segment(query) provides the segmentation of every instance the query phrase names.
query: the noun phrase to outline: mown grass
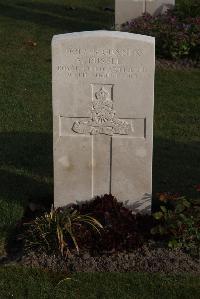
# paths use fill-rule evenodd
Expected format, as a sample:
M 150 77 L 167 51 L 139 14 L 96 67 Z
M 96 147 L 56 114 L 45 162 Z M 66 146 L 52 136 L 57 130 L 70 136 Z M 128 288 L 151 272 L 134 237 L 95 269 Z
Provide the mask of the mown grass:
M 0 116 L 0 240 L 0 252 L 4 240 L 17 220 L 21 218 L 25 206 L 29 197 L 53 196 L 53 184 L 52 175 L 53 171 L 52 140 L 51 70 L 51 39 L 54 34 L 76 31 L 109 28 L 113 25 L 113 13 L 109 11 L 105 12 L 104 8 L 109 5 L 113 6 L 113 1 L 107 0 L 102 1 L 98 0 L 64 0 L 60 1 L 52 0 L 47 1 L 43 0 L 25 1 L 9 0 L 5 2 L 0 0 Z
M 25 205 L 30 198 L 41 198 L 45 196 L 52 197 L 53 189 L 52 124 L 51 89 L 51 39 L 53 35 L 66 32 L 107 28 L 111 28 L 114 22 L 114 14 L 109 11 L 103 11 L 106 6 L 114 7 L 114 0 L 51 0 L 34 0 L 30 1 L 18 0 L 0 0 L 0 135 L 0 233 L 1 245 L 18 219 L 22 216 Z M 194 185 L 199 183 L 200 170 L 198 166 L 200 159 L 200 138 L 199 134 L 200 124 L 199 112 L 200 108 L 200 99 L 199 70 L 181 71 L 173 70 L 169 71 L 156 71 L 155 88 L 154 157 L 153 178 L 153 192 L 166 191 L 180 191 L 187 193 Z
M 153 177 L 153 188 L 154 192 L 166 191 L 177 192 L 181 192 L 189 196 L 193 193 L 194 185 L 199 184 L 200 176 L 200 169 L 198 165 L 200 161 L 200 119 L 199 115 L 200 107 L 200 70 L 188 70 L 182 71 L 166 70 L 156 72 L 155 85 L 155 107 L 154 130 L 154 154 Z
M 0 173 L 0 256 L 4 251 L 4 242 L 21 216 L 27 203 L 30 198 L 52 197 L 53 191 L 52 123 L 51 96 L 51 52 L 50 45 L 52 36 L 56 34 L 76 31 L 102 29 L 111 29 L 114 23 L 114 16 L 112 12 L 102 10 L 107 6 L 114 7 L 114 0 L 29 0 L 0 0 Z M 200 74 L 198 70 L 186 71 L 157 71 L 155 85 L 154 157 L 153 180 L 153 186 L 154 192 L 163 191 L 181 191 L 185 193 L 191 190 L 193 185 L 199 183 L 200 173 L 199 163 L 200 159 L 200 120 L 199 116 L 200 106 Z M 199 279 L 191 276 L 165 276 L 141 274 L 87 274 L 74 276 L 72 280 L 57 284 L 64 277 L 40 271 L 16 267 L 1 267 L 0 272 L 0 298 L 129 298 L 199 298 Z
M 90 299 L 94 298 L 98 299 L 114 299 L 118 298 L 123 299 L 161 299 L 159 298 L 170 299 L 176 298 L 185 299 L 189 298 L 194 299 L 198 299 L 200 290 L 200 277 L 189 275 L 165 275 L 153 274 L 131 273 L 81 273 L 68 277 L 61 274 L 57 274 L 39 270 L 16 266 L 11 266 L 0 269 L 0 298 L 5 299 L 11 298 L 20 299 L 26 298 L 29 299 L 57 298 L 78 299 Z

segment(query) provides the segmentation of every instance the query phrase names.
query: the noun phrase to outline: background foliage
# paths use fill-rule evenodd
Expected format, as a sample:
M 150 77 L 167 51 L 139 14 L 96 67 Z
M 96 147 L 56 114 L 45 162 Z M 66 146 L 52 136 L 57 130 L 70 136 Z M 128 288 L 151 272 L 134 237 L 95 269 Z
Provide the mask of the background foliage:
M 133 20 L 124 25 L 123 29 L 130 32 L 153 36 L 156 38 L 156 56 L 164 58 L 173 59 L 190 58 L 195 60 L 198 62 L 200 58 L 200 2 L 194 1 L 190 3 L 186 1 L 183 1 L 178 3 L 175 9 L 168 11 L 168 13 L 154 17 L 148 14 L 143 15 L 143 16 Z M 184 3 L 187 2 L 187 5 Z

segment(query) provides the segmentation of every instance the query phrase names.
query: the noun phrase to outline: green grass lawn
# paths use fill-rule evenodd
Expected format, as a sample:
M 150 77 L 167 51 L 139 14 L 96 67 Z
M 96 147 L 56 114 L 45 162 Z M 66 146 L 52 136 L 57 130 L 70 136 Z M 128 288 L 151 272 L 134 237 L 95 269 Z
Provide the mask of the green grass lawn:
M 4 240 L 8 235 L 17 221 L 22 215 L 26 204 L 30 197 L 35 198 L 48 195 L 52 198 L 53 190 L 52 125 L 51 94 L 51 39 L 54 34 L 76 31 L 102 29 L 111 29 L 114 23 L 114 16 L 112 12 L 102 10 L 107 6 L 114 7 L 114 0 L 29 0 L 0 0 L 0 163 L 0 252 L 3 251 Z M 193 185 L 200 183 L 200 119 L 199 115 L 200 107 L 200 74 L 199 70 L 183 71 L 167 70 L 169 71 L 157 71 L 155 85 L 154 157 L 153 178 L 153 192 L 168 191 L 181 191 L 186 194 L 191 190 Z M 127 275 L 121 275 L 119 281 L 123 282 L 123 288 L 117 282 L 115 275 L 112 279 L 114 289 L 109 288 L 105 285 L 110 291 L 110 297 L 101 297 L 101 287 L 95 288 L 96 281 L 100 282 L 104 293 L 104 279 L 85 275 L 81 279 L 81 286 L 76 289 L 79 295 L 65 298 L 114 298 L 112 292 L 116 292 L 119 298 L 153 298 L 154 292 L 160 293 L 163 287 L 168 295 L 170 291 L 168 285 L 178 292 L 173 279 L 164 280 L 157 278 L 151 280 L 151 276 L 145 276 L 145 281 L 152 296 L 142 295 L 146 284 L 139 283 L 141 279 L 140 275 L 136 276 Z M 15 298 L 38 298 L 34 285 L 37 280 L 44 298 L 51 298 L 47 296 L 55 286 L 55 280 L 51 280 L 48 275 L 32 273 L 28 275 L 28 283 L 26 283 L 26 270 L 13 270 L 13 268 L 2 268 L 0 274 L 2 278 L 4 272 L 6 277 L 0 285 L 4 290 L 0 298 L 14 298 L 6 294 L 5 288 L 8 282 L 10 292 L 16 292 Z M 193 282 L 189 277 L 186 284 L 180 277 L 180 287 L 187 290 L 185 294 L 191 294 Z M 96 297 L 82 297 L 81 291 L 86 285 L 92 292 L 98 292 Z M 124 297 L 125 289 L 129 293 L 135 290 L 136 297 Z M 14 282 L 23 271 L 22 282 L 18 281 L 16 288 Z M 44 285 L 38 280 L 39 275 L 44 275 Z M 152 288 L 155 283 L 159 286 L 156 290 Z M 33 285 L 33 293 L 31 293 L 31 285 Z M 25 295 L 20 297 L 20 292 Z
M 134 273 L 88 273 L 77 274 L 70 277 L 37 270 L 12 266 L 13 267 L 0 268 L 0 298 L 3 299 L 13 298 L 18 299 L 42 299 L 46 298 L 87 299 L 156 299 L 171 299 L 175 298 L 186 299 L 199 299 L 200 289 L 200 278 L 196 276 L 184 275 L 166 275 Z
M 16 221 L 21 217 L 28 198 L 48 195 L 52 196 L 53 191 L 52 176 L 53 171 L 52 148 L 52 123 L 51 90 L 51 40 L 53 35 L 66 32 L 99 29 L 110 29 L 114 22 L 114 16 L 112 12 L 105 12 L 104 7 L 113 6 L 114 2 L 109 0 L 67 0 L 63 1 L 49 0 L 20 1 L 14 0 L 0 1 L 0 117 L 0 238 L 2 242 Z M 31 46 L 34 42 L 37 46 Z

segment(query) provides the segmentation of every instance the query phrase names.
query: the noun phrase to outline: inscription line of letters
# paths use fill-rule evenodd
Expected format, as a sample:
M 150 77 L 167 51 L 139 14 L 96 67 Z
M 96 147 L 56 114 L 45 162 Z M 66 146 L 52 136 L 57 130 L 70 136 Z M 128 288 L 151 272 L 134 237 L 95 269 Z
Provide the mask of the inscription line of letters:
M 72 57 L 73 62 L 68 65 L 60 64 L 62 65 L 57 65 L 56 70 L 59 72 L 64 72 L 67 78 L 73 77 L 77 78 L 86 78 L 91 75 L 97 78 L 116 78 L 120 77 L 130 79 L 138 78 L 137 77 L 139 73 L 145 73 L 146 71 L 145 67 L 142 64 L 138 66 L 123 65 L 125 64 L 121 61 L 123 58 L 133 56 L 137 57 L 141 57 L 144 53 L 141 49 L 88 49 L 70 48 L 66 50 L 66 56 Z

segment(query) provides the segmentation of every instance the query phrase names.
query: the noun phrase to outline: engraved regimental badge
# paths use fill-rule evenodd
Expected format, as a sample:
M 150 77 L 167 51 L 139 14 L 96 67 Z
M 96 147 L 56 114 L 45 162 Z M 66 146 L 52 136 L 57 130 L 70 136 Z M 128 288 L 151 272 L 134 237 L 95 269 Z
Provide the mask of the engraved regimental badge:
M 113 103 L 112 99 L 111 90 L 105 86 L 101 86 L 98 90 L 94 92 L 93 97 L 92 104 L 90 109 L 91 115 L 90 119 L 86 121 L 82 120 L 74 122 L 72 129 L 75 132 L 81 134 L 92 134 L 90 135 L 104 134 L 112 136 L 113 134 L 128 135 L 131 131 L 131 125 L 125 121 L 121 120 L 122 119 L 117 118 L 116 113 L 113 109 Z

